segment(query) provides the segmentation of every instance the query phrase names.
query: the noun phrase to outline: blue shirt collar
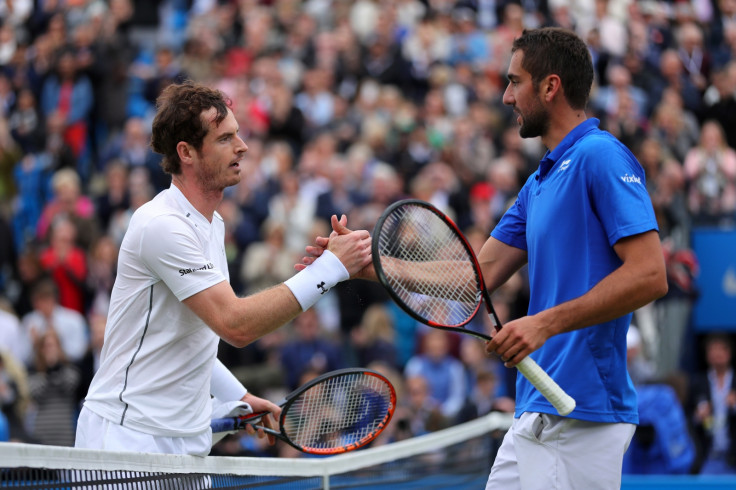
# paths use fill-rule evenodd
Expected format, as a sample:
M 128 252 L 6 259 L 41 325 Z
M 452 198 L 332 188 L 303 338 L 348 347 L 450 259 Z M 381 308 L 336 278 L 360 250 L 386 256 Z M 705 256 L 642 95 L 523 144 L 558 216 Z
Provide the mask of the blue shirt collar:
M 547 150 L 540 162 L 539 171 L 540 176 L 543 177 L 549 172 L 561 156 L 581 138 L 587 133 L 599 127 L 600 121 L 596 118 L 588 118 L 577 126 L 567 134 L 559 144 L 552 150 Z

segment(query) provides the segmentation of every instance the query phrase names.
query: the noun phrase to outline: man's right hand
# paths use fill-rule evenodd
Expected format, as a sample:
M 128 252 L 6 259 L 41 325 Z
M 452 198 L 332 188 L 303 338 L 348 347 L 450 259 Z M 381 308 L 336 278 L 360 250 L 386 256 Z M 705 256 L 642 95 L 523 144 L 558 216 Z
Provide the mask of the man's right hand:
M 295 270 L 300 271 L 315 261 L 325 250 L 329 250 L 339 258 L 350 274 L 351 278 L 358 278 L 376 280 L 376 276 L 372 266 L 371 249 L 371 238 L 369 232 L 362 230 L 353 231 L 347 228 L 347 217 L 343 214 L 339 220 L 334 214 L 331 218 L 332 231 L 329 237 L 316 237 L 314 245 L 307 245 L 306 250 L 307 256 L 302 258 L 302 262 L 295 265 Z

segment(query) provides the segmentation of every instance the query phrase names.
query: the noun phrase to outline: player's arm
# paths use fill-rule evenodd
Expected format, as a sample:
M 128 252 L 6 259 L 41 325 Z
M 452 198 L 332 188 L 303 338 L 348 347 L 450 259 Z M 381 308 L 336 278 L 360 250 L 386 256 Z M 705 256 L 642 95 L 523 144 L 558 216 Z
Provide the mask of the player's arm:
M 524 357 L 538 348 L 551 336 L 566 332 L 609 321 L 627 314 L 663 296 L 668 290 L 665 265 L 658 233 L 654 230 L 622 239 L 614 245 L 614 250 L 622 261 L 622 265 L 604 278 L 584 295 L 533 315 L 520 318 L 508 323 L 504 327 L 487 346 L 488 352 L 495 351 L 503 358 L 510 360 L 506 365 L 513 366 Z
M 182 301 L 219 336 L 229 343 L 237 347 L 243 347 L 285 324 L 302 312 L 301 306 L 286 285 L 282 284 L 243 298 L 237 296 L 229 283 L 223 281 Z
M 487 289 L 491 293 L 503 284 L 528 261 L 528 255 L 526 251 L 519 248 L 508 245 L 493 237 L 489 237 L 481 249 L 478 254 L 478 260 Z
M 250 343 L 285 324 L 310 306 L 318 298 L 323 290 L 318 288 L 319 281 L 301 280 L 313 276 L 320 266 L 325 274 L 346 274 L 338 280 L 351 277 L 370 264 L 370 237 L 368 231 L 360 230 L 331 238 L 328 249 L 331 253 L 321 258 L 289 281 L 247 297 L 239 298 L 225 280 L 182 301 L 223 339 L 234 346 L 241 347 Z M 340 281 L 334 280 L 331 285 Z
M 622 265 L 602 280 L 585 295 L 540 313 L 549 325 L 551 335 L 573 330 L 609 321 L 627 314 L 665 295 L 668 289 L 665 265 L 658 233 L 654 230 L 622 239 L 614 245 L 614 250 L 622 261 Z

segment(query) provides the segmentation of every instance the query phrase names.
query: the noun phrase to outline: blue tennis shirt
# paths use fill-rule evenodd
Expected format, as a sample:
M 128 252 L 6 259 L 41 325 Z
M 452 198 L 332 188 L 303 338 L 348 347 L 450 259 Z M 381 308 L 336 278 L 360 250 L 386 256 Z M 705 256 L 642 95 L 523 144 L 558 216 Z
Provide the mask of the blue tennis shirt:
M 527 251 L 531 294 L 528 314 L 532 315 L 583 295 L 622 263 L 611 246 L 622 238 L 658 229 L 650 198 L 646 190 L 644 170 L 631 152 L 612 135 L 598 128 L 599 120 L 592 118 L 583 122 L 567 135 L 557 147 L 545 154 L 538 169 L 526 182 L 513 204 L 490 235 L 504 243 Z M 626 368 L 626 335 L 632 314 L 615 320 L 554 336 L 530 356 L 564 389 L 576 400 L 577 406 L 569 417 L 596 422 L 638 422 L 636 393 Z M 557 414 L 556 410 L 523 376 L 517 375 L 516 417 L 527 411 Z

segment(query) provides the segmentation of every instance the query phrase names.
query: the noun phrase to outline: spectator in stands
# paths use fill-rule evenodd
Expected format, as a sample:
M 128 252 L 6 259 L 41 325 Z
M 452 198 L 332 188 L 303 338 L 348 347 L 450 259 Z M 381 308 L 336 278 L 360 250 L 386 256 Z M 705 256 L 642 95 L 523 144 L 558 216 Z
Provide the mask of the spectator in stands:
M 431 16 L 423 16 L 409 32 L 402 45 L 402 53 L 408 64 L 415 98 L 419 100 L 423 99 L 429 84 L 430 71 L 433 65 L 444 63 L 448 59 L 450 51 L 450 35 L 446 26 L 435 17 Z
M 359 325 L 352 329 L 350 333 L 350 341 L 354 350 L 358 366 L 367 366 L 374 362 L 380 362 L 393 369 L 400 369 L 396 344 L 394 340 L 395 335 L 392 318 L 386 306 L 378 302 L 368 307 L 364 313 Z
M 108 230 L 112 217 L 118 213 L 123 211 L 130 206 L 130 199 L 128 183 L 129 173 L 129 168 L 125 162 L 118 158 L 110 160 L 105 166 L 104 175 L 104 185 L 94 198 L 94 202 L 95 216 L 101 230 L 104 231 Z
M 59 446 L 74 446 L 74 426 L 78 410 L 77 403 L 77 391 L 80 381 L 80 374 L 78 368 L 67 360 L 59 337 L 54 329 L 48 329 L 36 338 L 34 344 L 34 370 L 29 376 L 29 387 L 35 413 L 31 427 L 32 437 L 40 443 Z
M 33 442 L 25 428 L 28 405 L 30 400 L 27 373 L 25 367 L 8 351 L 0 350 L 0 412 L 6 419 L 8 423 L 8 440 L 18 442 Z
M 298 258 L 295 251 L 286 247 L 285 236 L 287 227 L 281 222 L 269 218 L 263 223 L 261 232 L 262 240 L 249 245 L 244 253 L 241 270 L 239 272 L 247 294 L 252 294 L 282 282 L 293 275 L 293 265 Z
M 302 89 L 294 96 L 294 106 L 299 109 L 305 118 L 306 125 L 305 129 L 310 137 L 315 136 L 319 130 L 325 127 L 331 122 L 334 112 L 334 95 L 331 91 L 331 86 L 333 82 L 332 76 L 327 70 L 319 68 L 314 68 L 305 72 L 302 81 Z
M 292 326 L 294 335 L 280 348 L 281 363 L 284 369 L 286 377 L 286 384 L 289 390 L 297 389 L 301 375 L 307 370 L 312 370 L 320 374 L 345 367 L 340 346 L 325 335 L 319 320 L 316 310 L 312 308 L 302 313 L 294 319 Z
M 117 271 L 118 249 L 117 245 L 110 235 L 102 235 L 93 245 L 88 255 L 88 273 L 86 279 L 86 288 L 88 295 L 87 309 L 86 312 L 101 314 L 106 314 L 109 306 L 110 297 L 113 287 Z
M 734 57 L 735 61 L 730 62 L 722 67 L 714 70 L 712 77 L 712 83 L 706 91 L 704 95 L 704 107 L 702 120 L 716 120 L 724 129 L 736 127 L 736 57 Z M 731 148 L 736 148 L 736 131 L 727 131 L 726 137 L 728 144 Z M 732 28 L 736 39 L 736 23 Z
M 305 114 L 295 103 L 294 93 L 284 81 L 265 87 L 269 101 L 269 113 L 268 138 L 275 141 L 285 141 L 296 155 L 300 153 L 306 140 L 307 127 Z
M 89 179 L 91 170 L 88 166 L 90 160 L 89 147 L 89 119 L 94 106 L 93 88 L 88 77 L 77 69 L 74 52 L 70 49 L 62 49 L 57 54 L 54 65 L 54 71 L 43 83 L 40 103 L 42 114 L 46 117 L 58 114 L 63 122 L 63 137 L 77 159 L 77 169 L 85 182 Z
M 514 404 L 513 400 L 507 397 L 498 397 L 496 394 L 499 379 L 495 373 L 490 371 L 480 371 L 475 378 L 471 389 L 461 409 L 458 413 L 455 419 L 455 423 L 463 423 L 482 416 L 494 411 L 509 413 L 513 413 L 514 409 Z
M 13 285 L 9 298 L 12 304 L 12 308 L 19 318 L 30 312 L 33 308 L 31 300 L 32 292 L 38 282 L 46 277 L 40 265 L 39 254 L 35 247 L 29 247 L 18 254 L 16 260 L 15 274 L 12 281 Z
M 22 331 L 20 320 L 13 309 L 9 301 L 0 295 L 0 352 L 8 352 L 16 355 L 23 350 L 24 343 L 23 330 Z
M 604 116 L 612 117 L 622 112 L 622 104 L 628 103 L 632 105 L 633 118 L 638 122 L 645 116 L 649 103 L 648 96 L 644 90 L 632 84 L 632 75 L 628 68 L 622 63 L 612 63 L 607 66 L 606 77 L 606 83 L 593 96 L 591 102 L 592 109 Z
M 508 378 L 506 369 L 497 357 L 490 357 L 485 354 L 483 342 L 479 339 L 468 336 L 460 340 L 460 359 L 464 366 L 467 391 L 465 404 L 458 415 L 457 421 L 465 421 L 495 410 L 510 413 L 514 411 L 514 405 L 513 393 L 506 382 Z
M 150 178 L 150 174 L 142 168 L 138 167 L 131 172 L 129 177 L 128 184 L 129 206 L 124 209 L 118 210 L 111 218 L 106 231 L 109 236 L 113 239 L 118 246 L 122 243 L 123 237 L 128 227 L 133 214 L 138 208 L 153 198 L 155 194 L 155 190 Z
M 697 22 L 691 20 L 683 23 L 677 26 L 676 34 L 677 48 L 678 54 L 685 72 L 700 93 L 705 92 L 712 67 L 712 62 L 711 53 L 706 49 L 704 35 L 702 28 Z
M 57 216 L 65 216 L 69 219 L 73 220 L 77 227 L 76 244 L 86 250 L 94 240 L 98 232 L 98 228 L 95 219 L 93 202 L 83 191 L 81 180 L 77 172 L 72 168 L 58 170 L 52 177 L 53 197 L 44 207 L 37 226 L 37 235 L 40 240 L 47 240 L 49 229 Z
M 686 182 L 682 164 L 668 156 L 659 141 L 653 138 L 647 137 L 641 141 L 638 147 L 637 156 L 647 175 L 647 188 L 653 204 L 660 230 L 660 238 L 672 238 L 678 247 L 688 246 L 691 223 L 691 218 L 687 208 L 687 203 L 685 187 Z
M 733 223 L 736 211 L 736 150 L 728 146 L 723 129 L 717 121 L 705 121 L 701 127 L 699 143 L 689 150 L 684 161 L 684 168 L 689 190 L 688 201 L 688 207 L 693 216 L 694 224 L 718 224 L 722 222 Z
M 736 379 L 733 366 L 731 338 L 727 334 L 714 333 L 707 336 L 704 343 L 706 369 L 695 376 L 691 384 L 690 411 L 694 434 L 699 452 L 699 459 L 696 465 L 697 472 L 704 474 L 736 474 Z
M 658 59 L 658 69 L 654 72 L 657 77 L 652 86 L 652 90 L 650 95 L 652 102 L 652 107 L 655 107 L 662 102 L 666 92 L 669 88 L 679 93 L 682 99 L 682 104 L 685 109 L 694 113 L 698 113 L 702 107 L 702 99 L 701 92 L 685 71 L 676 49 L 666 49 Z
M 668 88 L 664 93 L 661 100 L 654 110 L 650 120 L 649 135 L 657 139 L 669 154 L 679 162 L 683 162 L 690 148 L 695 145 L 699 136 L 699 127 L 694 115 L 683 108 L 681 95 L 676 89 Z
M 147 102 L 153 107 L 158 97 L 165 87 L 173 83 L 180 83 L 189 78 L 190 78 L 186 71 L 182 68 L 174 48 L 165 44 L 160 44 L 156 50 L 155 54 L 154 63 L 150 77 L 145 80 L 144 95 Z
M 48 159 L 38 154 L 26 154 L 17 160 L 13 158 L 14 150 L 10 149 L 4 156 L 5 163 L 11 168 L 13 179 L 6 184 L 9 189 L 15 189 L 17 194 L 15 207 L 12 217 L 14 248 L 20 253 L 26 250 L 29 245 L 37 240 L 37 226 L 45 204 L 52 193 L 50 188 L 51 172 Z
M 368 37 L 363 45 L 363 49 L 359 74 L 361 78 L 375 80 L 382 85 L 394 85 L 398 87 L 410 89 L 410 79 L 406 61 L 396 40 L 388 33 L 377 33 Z
M 394 422 L 397 426 L 395 433 L 396 440 L 401 440 L 422 435 L 446 428 L 451 424 L 443 414 L 438 401 L 430 395 L 430 381 L 422 375 L 417 374 L 405 376 L 405 398 L 399 399 Z
M 17 98 L 17 102 L 10 112 L 8 120 L 12 137 L 26 154 L 38 151 L 43 148 L 43 136 L 44 132 L 43 123 L 35 94 L 29 88 L 25 88 L 19 91 Z
M 76 245 L 77 228 L 74 222 L 65 215 L 58 215 L 50 227 L 49 245 L 40 253 L 40 264 L 45 273 L 53 279 L 57 286 L 59 305 L 76 311 L 81 314 L 86 313 L 87 299 L 87 285 L 86 281 L 88 272 L 86 251 Z
M 426 329 L 421 338 L 421 352 L 410 358 L 404 369 L 404 374 L 407 379 L 416 376 L 420 376 L 430 381 L 429 386 L 430 397 L 436 401 L 444 417 L 451 421 L 455 418 L 464 403 L 467 391 L 466 380 L 462 363 L 450 354 L 449 345 L 452 333 L 437 329 Z
M 268 215 L 273 221 L 282 225 L 288 232 L 285 236 L 285 244 L 286 248 L 295 252 L 299 252 L 306 241 L 314 220 L 316 201 L 300 191 L 302 182 L 299 175 L 295 172 L 287 172 L 280 177 L 280 191 L 269 200 L 268 207 Z
M 21 157 L 22 150 L 11 134 L 10 127 L 7 119 L 0 116 L 0 197 L 9 198 L 13 195 L 15 186 L 13 180 L 14 167 Z
M 365 201 L 365 197 L 359 192 L 359 184 L 349 165 L 348 161 L 343 157 L 339 155 L 335 155 L 326 162 L 321 164 L 327 167 L 327 173 L 329 180 L 329 188 L 316 196 L 316 206 L 315 213 L 318 218 L 328 220 L 332 214 L 345 214 L 349 213 L 356 207 L 360 205 Z
M 489 45 L 486 34 L 478 27 L 475 14 L 469 7 L 456 7 L 452 13 L 452 33 L 449 40 L 450 50 L 448 58 L 449 64 L 455 66 L 461 63 L 468 63 L 472 66 L 479 66 L 487 62 L 490 54 L 489 49 Z
M 108 143 L 101 157 L 105 166 L 112 160 L 120 161 L 126 165 L 129 171 L 136 169 L 145 169 L 157 193 L 168 186 L 168 180 L 160 165 L 161 157 L 150 148 L 150 131 L 147 127 L 147 121 L 140 117 L 131 117 L 126 120 L 122 132 Z
M 72 362 L 76 362 L 80 360 L 88 348 L 88 335 L 85 317 L 77 311 L 61 306 L 58 302 L 58 293 L 55 283 L 50 279 L 43 279 L 37 283 L 33 290 L 31 298 L 33 310 L 21 318 L 26 347 L 17 357 L 29 367 L 33 365 L 33 349 L 38 339 L 48 330 L 54 330 L 58 335 L 65 358 Z

